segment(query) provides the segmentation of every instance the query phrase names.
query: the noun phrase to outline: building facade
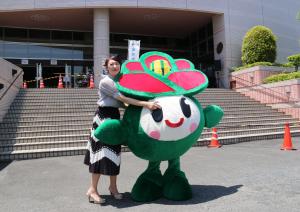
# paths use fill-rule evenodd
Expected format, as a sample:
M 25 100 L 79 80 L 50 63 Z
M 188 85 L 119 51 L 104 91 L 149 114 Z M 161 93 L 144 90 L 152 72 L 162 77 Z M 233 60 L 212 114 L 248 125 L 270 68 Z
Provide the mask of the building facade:
M 195 66 L 205 72 L 211 80 L 210 87 L 229 87 L 229 74 L 232 67 L 241 65 L 241 50 L 242 40 L 248 29 L 256 25 L 263 25 L 269 27 L 277 37 L 277 62 L 286 62 L 286 57 L 292 54 L 299 53 L 300 23 L 296 19 L 297 13 L 300 9 L 300 0 L 294 0 L 171 0 L 71 0 L 12 0 L 8 1 L 0 1 L 0 56 L 23 68 L 24 72 L 24 79 L 28 81 L 35 79 L 38 67 L 43 66 L 43 78 L 49 78 L 46 85 L 54 87 L 56 82 L 51 82 L 51 78 L 60 74 L 64 74 L 67 69 L 72 75 L 72 87 L 79 87 L 84 86 L 86 82 L 85 76 L 94 71 L 96 84 L 98 82 L 103 71 L 102 61 L 111 54 L 119 54 L 126 58 L 127 50 L 127 41 L 131 39 L 141 40 L 141 53 L 153 50 L 163 51 L 175 57 L 187 58 L 194 62 Z

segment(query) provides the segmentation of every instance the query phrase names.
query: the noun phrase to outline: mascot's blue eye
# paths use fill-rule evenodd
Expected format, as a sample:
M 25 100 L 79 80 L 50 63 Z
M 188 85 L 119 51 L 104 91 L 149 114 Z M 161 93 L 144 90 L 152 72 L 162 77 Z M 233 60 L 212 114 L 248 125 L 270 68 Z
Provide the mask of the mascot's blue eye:
M 181 98 L 180 101 L 180 105 L 183 113 L 188 119 L 191 115 L 191 110 L 190 105 L 185 103 L 186 98 Z
M 163 113 L 162 109 L 158 109 L 160 108 L 153 110 L 152 112 L 152 116 L 155 122 L 161 122 L 163 118 Z

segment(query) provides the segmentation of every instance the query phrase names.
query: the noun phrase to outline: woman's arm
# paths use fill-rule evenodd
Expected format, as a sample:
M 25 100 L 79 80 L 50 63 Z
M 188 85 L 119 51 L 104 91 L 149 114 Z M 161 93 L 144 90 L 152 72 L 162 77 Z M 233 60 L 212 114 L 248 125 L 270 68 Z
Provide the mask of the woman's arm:
M 125 95 L 119 94 L 117 97 L 116 95 L 116 99 L 125 103 L 137 106 L 145 107 L 149 109 L 150 110 L 154 110 L 160 108 L 161 108 L 159 104 L 156 102 L 147 101 L 143 101 L 139 100 L 124 96 Z

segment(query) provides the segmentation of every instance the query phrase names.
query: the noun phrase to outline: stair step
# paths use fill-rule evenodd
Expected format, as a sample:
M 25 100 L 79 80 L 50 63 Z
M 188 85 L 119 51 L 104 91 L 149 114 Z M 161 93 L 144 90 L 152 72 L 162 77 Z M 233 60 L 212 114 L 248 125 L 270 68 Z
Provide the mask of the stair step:
M 259 140 L 267 140 L 272 139 L 283 138 L 284 134 L 284 132 L 274 132 L 270 133 L 267 133 L 253 134 L 234 136 L 218 137 L 218 139 L 219 143 L 223 145 L 239 143 L 244 142 L 254 141 L 259 142 Z M 198 141 L 196 145 L 194 146 L 207 146 L 210 142 L 211 139 L 209 138 L 200 138 L 202 139 L 198 139 Z M 295 131 L 290 131 L 291 135 L 291 136 L 295 136 L 299 137 L 300 135 L 300 130 L 293 130 Z
M 90 128 L 81 128 L 79 129 L 69 129 L 51 130 L 47 130 L 31 131 L 13 132 L 8 132 L 4 134 L 0 135 L 0 139 L 11 138 L 15 138 L 24 137 L 22 138 L 28 137 L 47 136 L 51 136 L 70 135 L 68 134 L 76 135 L 87 134 L 90 132 Z
M 41 121 L 36 122 L 28 121 L 24 121 L 16 123 L 14 122 L 0 123 L 0 128 L 4 128 L 18 126 L 42 126 L 55 125 L 56 123 L 60 125 L 66 124 L 67 125 L 71 123 L 68 121 L 60 120 L 62 121 L 49 121 L 45 122 Z M 72 124 L 91 124 L 92 120 L 88 119 L 89 120 L 74 120 L 73 119 Z
M 23 159 L 57 156 L 73 155 L 86 153 L 85 146 L 88 139 L 93 117 L 97 107 L 98 93 L 97 89 L 84 89 L 21 89 L 11 106 L 8 113 L 0 124 L 0 160 Z M 283 137 L 285 123 L 289 121 L 292 136 L 300 136 L 300 121 L 292 118 L 252 99 L 235 91 L 226 89 L 207 89 L 202 93 L 194 96 L 201 104 L 204 109 L 208 105 L 214 104 L 221 106 L 224 112 L 224 117 L 220 124 L 217 126 L 219 139 L 220 143 L 226 144 L 256 140 L 275 138 Z M 210 141 L 212 132 L 211 129 L 204 128 L 201 136 L 195 146 L 200 146 L 207 145 Z M 123 147 L 122 151 L 128 151 L 128 147 Z M 123 114 L 124 110 L 120 112 Z
M 26 143 L 42 142 L 61 141 L 83 140 L 87 140 L 89 136 L 89 133 L 83 134 L 82 132 L 81 134 L 61 135 L 42 136 L 23 137 L 11 138 L 0 138 L 0 144 L 6 145 L 7 144 Z
M 41 125 L 33 126 L 23 126 L 17 125 L 9 127 L 1 128 L 0 129 L 0 133 L 20 132 L 28 131 L 32 131 L 51 130 L 57 130 L 74 129 L 89 128 L 92 126 L 92 122 L 91 122 L 87 124 L 77 123 L 79 124 L 71 124 L 65 125 L 67 124 L 60 125 L 56 125 L 58 124 L 39 126 Z
M 52 148 L 56 148 L 75 147 L 85 147 L 87 143 L 87 140 L 75 140 L 73 141 L 56 141 L 42 142 L 22 143 L 11 144 L 1 145 L 0 143 L 0 152 L 5 152 L 23 150 L 31 150 Z
M 82 147 L 71 147 L 55 148 L 39 149 L 21 150 L 17 150 L 2 152 L 0 152 L 0 160 L 4 161 L 9 160 L 18 160 L 29 159 L 49 157 L 68 156 L 79 155 L 83 155 L 86 151 L 86 147 L 80 146 Z M 255 141 L 270 139 L 283 138 L 283 133 L 280 132 L 276 133 L 271 133 L 253 134 L 242 136 L 235 136 L 219 137 L 218 140 L 222 145 L 233 144 L 242 142 Z M 198 139 L 197 143 L 193 146 L 207 146 L 210 142 L 210 138 L 204 138 L 202 139 Z M 300 130 L 291 131 L 291 136 L 300 136 Z M 122 151 L 129 151 L 128 147 L 122 147 Z
M 35 117 L 17 118 L 6 118 L 2 121 L 6 123 L 11 122 L 19 122 L 17 123 L 24 122 L 28 122 L 32 121 L 36 122 L 40 121 L 61 121 L 66 120 L 64 121 L 81 120 L 92 120 L 94 116 L 95 115 L 88 114 L 90 115 L 80 116 L 66 116 L 50 117 Z
M 18 150 L 14 151 L 2 152 L 0 154 L 0 161 L 17 160 L 32 159 L 50 157 L 69 156 L 77 155 L 81 155 L 85 154 L 86 150 L 86 148 L 82 147 L 68 147 L 63 148 L 53 148 L 29 150 Z

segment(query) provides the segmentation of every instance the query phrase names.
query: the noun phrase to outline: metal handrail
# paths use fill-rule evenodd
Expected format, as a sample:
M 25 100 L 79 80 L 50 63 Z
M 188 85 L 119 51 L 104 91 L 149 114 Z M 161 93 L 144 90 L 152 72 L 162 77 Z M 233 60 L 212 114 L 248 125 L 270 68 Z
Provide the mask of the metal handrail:
M 249 90 L 254 90 L 255 92 L 259 92 L 269 96 L 275 98 L 282 100 L 282 102 L 277 102 L 276 100 L 276 103 L 291 103 L 300 102 L 300 99 L 292 97 L 291 97 L 285 93 L 279 92 L 280 91 L 275 91 L 269 88 L 267 88 L 261 85 L 262 84 L 257 84 L 247 80 L 241 78 L 236 76 L 232 76 L 233 80 L 235 78 L 248 83 L 249 84 L 242 84 L 247 86 L 241 88 L 241 89 L 246 88 L 251 89 Z M 254 86 L 257 87 L 264 89 L 264 90 L 259 89 L 255 89 Z
M 0 98 L 0 102 L 4 96 L 5 96 L 9 89 L 13 86 L 17 88 L 19 88 L 19 87 L 14 85 L 15 81 L 23 74 L 23 70 L 22 72 L 21 70 L 15 78 L 10 84 L 1 96 Z M 7 82 L 9 82 L 7 80 L 2 78 L 1 76 L 0 78 L 2 79 Z

